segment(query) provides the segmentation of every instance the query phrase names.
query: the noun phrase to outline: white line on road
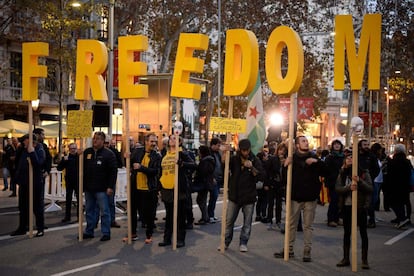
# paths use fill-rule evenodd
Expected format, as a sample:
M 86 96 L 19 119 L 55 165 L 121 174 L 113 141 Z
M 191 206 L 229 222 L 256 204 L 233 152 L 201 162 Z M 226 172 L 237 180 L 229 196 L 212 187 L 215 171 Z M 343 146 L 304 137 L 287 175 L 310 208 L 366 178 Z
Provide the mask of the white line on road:
M 119 261 L 119 259 L 109 259 L 109 260 L 85 266 L 70 270 L 54 274 L 50 275 L 53 276 L 60 276 L 67 275 L 82 271 L 93 268 L 105 265 L 111 263 Z
M 389 240 L 384 243 L 386 245 L 391 245 L 402 239 L 408 235 L 412 232 L 414 232 L 414 228 L 410 228 L 412 229 L 409 229 L 400 234 L 393 238 Z

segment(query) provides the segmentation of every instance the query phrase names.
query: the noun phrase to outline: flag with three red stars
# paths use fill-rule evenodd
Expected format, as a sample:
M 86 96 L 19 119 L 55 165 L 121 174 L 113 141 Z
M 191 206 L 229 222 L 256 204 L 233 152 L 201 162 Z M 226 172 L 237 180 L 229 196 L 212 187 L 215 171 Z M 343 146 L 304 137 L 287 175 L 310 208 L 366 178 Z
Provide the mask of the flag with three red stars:
M 246 133 L 247 137 L 250 141 L 252 146 L 251 150 L 255 155 L 262 150 L 264 143 L 266 134 L 266 130 L 264 121 L 262 93 L 260 75 L 258 75 L 257 81 L 253 91 L 249 94 L 248 98 L 247 117 L 247 129 Z

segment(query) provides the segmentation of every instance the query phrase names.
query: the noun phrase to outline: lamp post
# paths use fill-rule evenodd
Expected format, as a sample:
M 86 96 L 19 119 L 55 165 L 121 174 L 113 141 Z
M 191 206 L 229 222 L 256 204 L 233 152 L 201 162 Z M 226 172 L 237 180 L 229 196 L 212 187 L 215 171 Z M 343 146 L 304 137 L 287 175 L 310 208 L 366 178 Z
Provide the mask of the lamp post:
M 391 95 L 389 95 L 389 91 L 387 87 L 385 87 L 386 89 L 385 93 L 386 95 L 386 114 L 387 112 L 386 121 L 386 133 L 387 149 L 388 153 L 390 149 L 390 133 L 389 116 L 389 105 L 390 99 L 393 99 L 393 96 Z
M 115 0 L 109 0 L 109 35 L 109 45 L 108 68 L 108 96 L 109 114 L 109 119 L 108 136 L 111 137 L 112 135 L 112 125 L 113 103 L 113 86 L 114 64 L 114 10 Z
M 118 127 L 118 122 L 119 118 L 122 114 L 122 109 L 118 108 L 116 108 L 115 107 L 114 112 L 116 119 L 116 135 L 115 137 L 116 147 L 118 150 L 118 134 L 119 136 Z

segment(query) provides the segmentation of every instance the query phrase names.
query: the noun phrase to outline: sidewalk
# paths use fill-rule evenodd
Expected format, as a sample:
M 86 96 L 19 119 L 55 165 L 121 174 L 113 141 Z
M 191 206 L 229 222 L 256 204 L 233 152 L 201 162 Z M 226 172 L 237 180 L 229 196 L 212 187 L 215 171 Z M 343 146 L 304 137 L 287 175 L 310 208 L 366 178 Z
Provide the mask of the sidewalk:
M 1 190 L 4 188 L 3 180 L 1 177 L 0 184 L 0 208 L 7 208 L 18 207 L 18 197 L 9 197 L 12 193 L 10 190 L 4 191 Z

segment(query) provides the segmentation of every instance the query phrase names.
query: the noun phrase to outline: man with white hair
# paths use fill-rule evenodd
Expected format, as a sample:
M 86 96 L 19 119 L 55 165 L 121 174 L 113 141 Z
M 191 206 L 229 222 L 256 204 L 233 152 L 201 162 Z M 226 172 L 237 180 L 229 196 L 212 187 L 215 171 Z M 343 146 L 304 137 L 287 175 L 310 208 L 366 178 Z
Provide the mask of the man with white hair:
M 402 144 L 397 144 L 394 149 L 394 153 L 392 159 L 388 159 L 388 172 L 386 176 L 385 183 L 385 189 L 387 190 L 389 197 L 391 206 L 397 218 L 396 219 L 397 224 L 395 226 L 396 228 L 401 229 L 405 226 L 410 223 L 411 208 L 407 208 L 407 213 L 405 209 L 405 205 L 410 202 L 409 195 L 410 197 L 410 184 L 411 172 L 413 168 L 410 161 L 407 159 L 405 146 Z

